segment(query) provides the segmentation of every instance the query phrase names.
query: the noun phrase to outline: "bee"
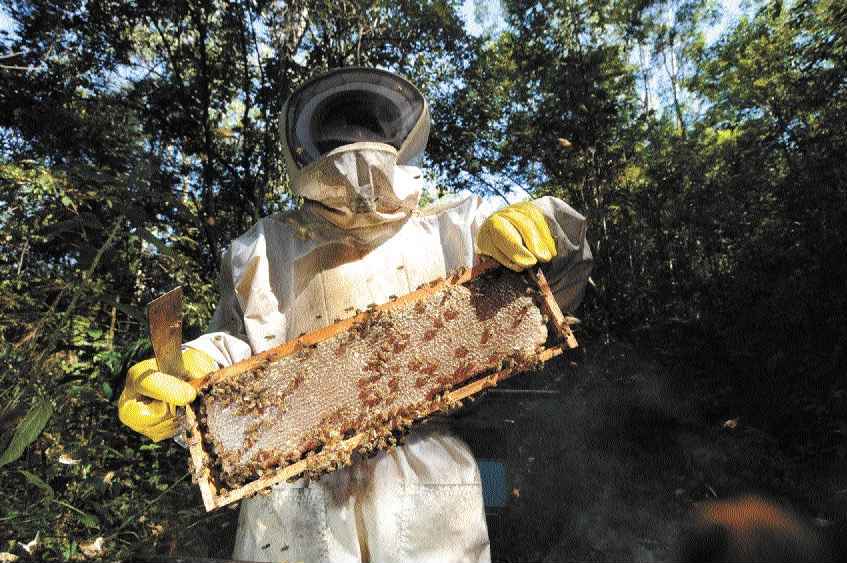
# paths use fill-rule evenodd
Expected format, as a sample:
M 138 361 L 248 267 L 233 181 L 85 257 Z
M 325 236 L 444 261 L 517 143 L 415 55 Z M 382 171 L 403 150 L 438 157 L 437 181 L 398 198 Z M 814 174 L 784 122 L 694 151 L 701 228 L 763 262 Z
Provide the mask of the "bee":
M 436 379 L 436 382 L 440 385 L 448 385 L 452 383 L 454 381 L 449 377 L 445 376 L 441 376 Z
M 432 362 L 428 362 L 430 363 L 424 368 L 420 371 L 429 375 L 433 375 L 438 368 L 440 364 Z
M 396 376 L 389 379 L 388 383 L 388 387 L 390 392 L 396 392 L 399 388 L 399 381 L 397 377 Z
M 444 311 L 444 318 L 448 321 L 455 320 L 453 319 L 457 318 L 458 314 L 455 310 L 451 309 L 448 309 Z
M 389 300 L 394 300 L 399 296 L 392 294 L 390 295 L 389 296 Z
M 464 346 L 461 345 L 454 350 L 454 354 L 456 358 L 462 358 L 468 355 L 469 352 L 468 349 Z
M 485 328 L 481 337 L 480 343 L 481 345 L 485 345 L 490 339 L 491 335 L 490 329 L 489 328 Z
M 518 312 L 514 321 L 511 328 L 515 328 L 522 322 L 528 311 L 531 305 L 524 305 Z
M 439 393 L 439 389 L 437 388 L 433 388 L 427 392 L 426 397 L 427 400 L 432 401 L 436 399 L 437 396 L 438 398 Z
M 381 398 L 376 395 L 373 395 L 368 398 L 362 400 L 362 403 L 368 407 L 371 408 L 377 405 L 381 402 Z
M 423 337 L 423 341 L 426 342 L 430 341 L 436 336 L 437 332 L 434 328 L 430 330 L 426 331 Z
M 408 369 L 411 371 L 417 371 L 421 368 L 423 364 L 418 360 L 416 359 L 412 359 L 407 365 Z
M 472 363 L 468 363 L 459 367 L 453 372 L 452 377 L 454 383 L 458 383 L 467 379 L 473 372 L 476 366 Z
M 442 329 L 444 326 L 443 322 L 441 321 L 440 317 L 436 317 L 433 322 L 433 328 L 436 329 Z
M 419 314 L 423 314 L 425 311 L 425 306 L 423 302 L 418 300 L 415 304 L 413 309 L 415 313 Z
M 403 266 L 402 264 L 397 267 L 397 270 L 403 270 L 404 268 L 404 264 Z

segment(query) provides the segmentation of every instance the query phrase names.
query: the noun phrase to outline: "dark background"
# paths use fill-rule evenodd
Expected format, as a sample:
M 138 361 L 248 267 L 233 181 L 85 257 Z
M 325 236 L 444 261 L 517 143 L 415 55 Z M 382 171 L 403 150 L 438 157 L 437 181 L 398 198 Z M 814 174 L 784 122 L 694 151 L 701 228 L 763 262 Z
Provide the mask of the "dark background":
M 171 443 L 153 444 L 118 424 L 115 405 L 128 365 L 151 354 L 142 307 L 148 300 L 179 283 L 186 287 L 186 339 L 202 332 L 214 308 L 219 253 L 257 218 L 294 204 L 280 156 L 277 117 L 287 93 L 315 72 L 344 64 L 376 65 L 402 72 L 419 85 L 433 105 L 434 126 L 425 164 L 432 172 L 430 197 L 463 189 L 498 197 L 509 192 L 560 196 L 588 217 L 596 267 L 579 318 L 580 352 L 531 380 L 557 396 L 515 402 L 505 459 L 516 494 L 491 526 L 495 557 L 516 560 L 662 560 L 690 503 L 752 489 L 778 496 L 824 522 L 844 516 L 847 391 L 845 372 L 845 238 L 847 231 L 847 5 L 839 1 L 751 2 L 730 22 L 720 16 L 728 7 L 703 0 L 508 1 L 476 4 L 479 33 L 471 35 L 456 1 L 248 2 L 13 1 L 4 5 L 0 35 L 0 550 L 26 556 L 22 547 L 39 533 L 38 552 L 44 558 L 80 558 L 97 537 L 109 558 L 158 554 L 228 556 L 235 511 L 205 513 L 186 473 L 185 453 Z M 501 416 L 498 405 L 466 417 Z

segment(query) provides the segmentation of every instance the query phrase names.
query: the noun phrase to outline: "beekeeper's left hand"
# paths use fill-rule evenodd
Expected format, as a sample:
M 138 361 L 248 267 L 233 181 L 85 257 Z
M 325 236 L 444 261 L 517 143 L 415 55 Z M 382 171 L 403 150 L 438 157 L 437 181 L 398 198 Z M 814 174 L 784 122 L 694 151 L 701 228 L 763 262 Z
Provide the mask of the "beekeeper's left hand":
M 476 245 L 479 253 L 492 257 L 501 264 L 515 271 L 521 271 L 540 262 L 548 262 L 557 255 L 556 246 L 549 227 L 544 216 L 538 208 L 530 202 L 522 202 L 508 206 L 493 214 L 483 223 L 477 236 Z

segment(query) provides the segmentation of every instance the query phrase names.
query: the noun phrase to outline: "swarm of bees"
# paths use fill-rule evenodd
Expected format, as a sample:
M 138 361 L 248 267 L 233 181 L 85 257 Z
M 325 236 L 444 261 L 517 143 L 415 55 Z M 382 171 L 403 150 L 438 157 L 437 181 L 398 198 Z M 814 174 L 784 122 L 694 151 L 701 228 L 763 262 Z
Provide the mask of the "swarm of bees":
M 309 347 L 301 347 L 297 352 L 220 381 L 204 392 L 198 416 L 215 481 L 233 489 L 279 468 L 303 459 L 307 460 L 307 474 L 314 477 L 350 463 L 357 456 L 396 446 L 413 422 L 440 410 L 449 410 L 457 406 L 448 392 L 471 379 L 504 369 L 528 369 L 549 335 L 537 291 L 521 276 L 490 271 L 464 285 L 445 285 L 422 299 L 385 308 L 370 306 L 351 327 Z M 355 449 L 345 445 L 348 438 L 365 434 Z M 449 279 L 458 280 L 465 272 L 456 272 Z

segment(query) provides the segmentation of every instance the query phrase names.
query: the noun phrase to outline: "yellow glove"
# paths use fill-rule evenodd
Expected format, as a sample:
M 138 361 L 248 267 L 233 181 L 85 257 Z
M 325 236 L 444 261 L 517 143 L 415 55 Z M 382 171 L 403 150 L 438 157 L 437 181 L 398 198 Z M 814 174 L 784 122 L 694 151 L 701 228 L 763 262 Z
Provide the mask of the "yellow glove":
M 540 262 L 548 262 L 557 255 L 555 242 L 545 218 L 539 209 L 530 202 L 521 202 L 507 207 L 493 214 L 483 223 L 477 236 L 478 253 L 490 256 L 503 265 L 515 271 L 521 271 Z
M 189 383 L 171 375 L 160 372 L 155 359 L 147 359 L 132 366 L 128 371 L 125 387 L 118 401 L 118 409 L 119 419 L 123 424 L 157 442 L 174 436 L 178 429 L 175 406 L 185 406 L 196 398 L 196 390 Z M 200 378 L 217 369 L 217 364 L 207 353 L 194 349 L 186 349 L 182 354 L 183 363 L 188 374 L 193 379 Z

